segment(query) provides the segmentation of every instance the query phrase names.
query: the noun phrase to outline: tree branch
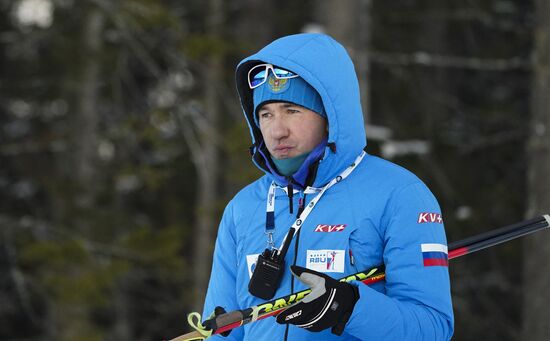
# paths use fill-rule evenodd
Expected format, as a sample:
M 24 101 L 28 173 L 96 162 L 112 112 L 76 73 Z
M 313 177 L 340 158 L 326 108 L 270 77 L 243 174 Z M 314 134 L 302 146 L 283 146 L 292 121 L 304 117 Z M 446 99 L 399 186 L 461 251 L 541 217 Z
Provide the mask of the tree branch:
M 416 65 L 431 67 L 454 68 L 475 70 L 488 71 L 510 71 L 514 70 L 531 71 L 532 65 L 531 61 L 521 57 L 514 57 L 506 59 L 487 59 L 472 57 L 467 57 L 444 55 L 431 54 L 423 51 L 419 51 L 412 53 L 393 53 L 374 51 L 369 52 L 370 62 L 375 63 L 389 65 L 407 66 Z

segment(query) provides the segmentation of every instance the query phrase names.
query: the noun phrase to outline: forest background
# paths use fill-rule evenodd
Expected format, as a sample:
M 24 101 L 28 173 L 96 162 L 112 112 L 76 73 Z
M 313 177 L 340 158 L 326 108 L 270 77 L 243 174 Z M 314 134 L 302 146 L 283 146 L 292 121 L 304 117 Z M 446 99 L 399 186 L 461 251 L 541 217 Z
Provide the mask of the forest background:
M 213 243 L 222 209 L 239 189 L 262 174 L 251 164 L 248 152 L 250 140 L 234 87 L 234 70 L 238 61 L 278 37 L 299 32 L 327 32 L 343 43 L 353 58 L 360 81 L 370 153 L 382 156 L 413 171 L 430 186 L 442 205 L 448 240 L 453 241 L 550 211 L 550 2 L 545 0 L 343 0 L 339 1 L 245 0 L 0 0 L 0 340 L 163 340 L 187 332 L 186 313 L 201 309 L 209 274 Z M 549 340 L 550 232 L 543 232 L 453 261 L 450 267 L 456 323 L 455 340 Z

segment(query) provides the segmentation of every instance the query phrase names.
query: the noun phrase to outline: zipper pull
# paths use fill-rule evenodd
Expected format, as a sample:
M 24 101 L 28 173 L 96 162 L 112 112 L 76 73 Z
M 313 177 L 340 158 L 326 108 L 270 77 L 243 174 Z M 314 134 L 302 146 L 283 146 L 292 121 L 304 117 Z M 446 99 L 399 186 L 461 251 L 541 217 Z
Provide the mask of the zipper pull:
M 290 181 L 287 187 L 288 196 L 289 200 L 289 213 L 292 214 L 293 214 L 293 187 Z
M 298 210 L 296 216 L 296 218 L 299 218 L 304 209 L 304 204 L 305 200 L 303 192 L 302 192 L 300 197 L 298 201 Z
M 351 247 L 349 250 L 350 264 L 353 266 L 355 266 L 355 261 L 352 251 Z

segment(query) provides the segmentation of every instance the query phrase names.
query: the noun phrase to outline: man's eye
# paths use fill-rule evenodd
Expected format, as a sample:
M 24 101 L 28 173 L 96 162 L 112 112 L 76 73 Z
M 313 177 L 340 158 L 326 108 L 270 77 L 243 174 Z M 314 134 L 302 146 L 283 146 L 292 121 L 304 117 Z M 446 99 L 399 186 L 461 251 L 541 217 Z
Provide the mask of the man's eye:
M 288 114 L 289 113 L 293 113 L 291 114 L 295 113 L 297 113 L 300 111 L 296 109 L 287 109 Z

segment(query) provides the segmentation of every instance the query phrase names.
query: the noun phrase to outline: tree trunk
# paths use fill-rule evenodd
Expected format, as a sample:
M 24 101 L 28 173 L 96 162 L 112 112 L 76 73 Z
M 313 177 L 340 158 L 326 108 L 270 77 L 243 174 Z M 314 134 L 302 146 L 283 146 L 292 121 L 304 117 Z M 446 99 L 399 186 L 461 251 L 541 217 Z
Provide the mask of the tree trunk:
M 103 45 L 103 33 L 105 21 L 104 14 L 95 6 L 86 4 L 87 8 L 82 24 L 81 45 L 82 50 L 80 56 L 74 103 L 74 115 L 71 119 L 71 133 L 70 146 L 67 157 L 57 161 L 58 166 L 71 182 L 75 184 L 77 189 L 73 199 L 76 206 L 84 210 L 92 209 L 97 177 L 97 152 L 100 96 L 99 91 L 101 75 L 101 61 L 100 56 Z M 48 323 L 49 340 L 71 340 L 78 336 L 85 335 L 91 335 L 93 329 L 88 318 L 89 311 L 86 306 L 66 304 L 61 297 L 50 301 L 51 310 L 50 317 L 53 323 Z M 85 236 L 90 228 L 90 222 L 67 209 L 71 205 L 62 202 L 54 206 L 57 211 L 57 218 L 69 222 L 71 228 L 78 234 Z
M 531 104 L 532 114 L 527 154 L 529 159 L 528 164 L 528 217 L 550 213 L 550 181 L 548 177 L 550 173 L 550 3 L 546 0 L 536 0 L 534 12 L 536 16 L 536 22 L 534 34 L 534 61 Z M 547 231 L 525 239 L 524 270 L 524 284 L 523 331 L 522 340 L 541 341 L 550 340 L 550 328 L 548 308 L 550 304 L 550 291 L 548 287 L 550 280 L 550 235 Z
M 370 92 L 368 79 L 370 70 L 369 65 L 368 50 L 370 47 L 370 19 L 372 4 L 372 0 L 331 0 L 327 1 L 318 2 L 316 10 L 317 18 L 326 29 L 327 33 L 344 45 L 354 62 L 360 87 L 361 102 L 365 121 L 368 125 L 370 108 L 369 97 Z
M 93 181 L 95 177 L 95 167 L 97 152 L 97 131 L 99 119 L 98 110 L 98 96 L 101 64 L 100 59 L 100 54 L 102 47 L 102 34 L 104 23 L 104 16 L 98 8 L 92 7 L 89 12 L 85 21 L 82 36 L 83 49 L 81 75 L 79 78 L 79 87 L 77 91 L 76 110 L 73 125 L 74 129 L 73 140 L 73 155 L 75 180 L 82 186 L 85 193 L 89 189 L 93 188 Z M 86 199 L 83 203 L 84 205 L 88 204 Z
M 218 51 L 212 51 L 206 62 L 204 88 L 205 117 L 208 128 L 200 132 L 199 140 L 200 146 L 200 157 L 194 159 L 202 161 L 196 164 L 199 181 L 197 209 L 197 224 L 194 254 L 194 309 L 198 310 L 202 309 L 210 273 L 214 240 L 214 233 L 217 222 L 216 208 L 220 193 L 217 184 L 219 176 L 219 146 L 217 142 L 221 135 L 219 127 L 220 113 L 220 95 L 217 90 L 221 80 L 223 55 Z M 221 32 L 223 21 L 223 0 L 210 0 L 207 21 L 206 21 L 209 38 L 221 42 Z

